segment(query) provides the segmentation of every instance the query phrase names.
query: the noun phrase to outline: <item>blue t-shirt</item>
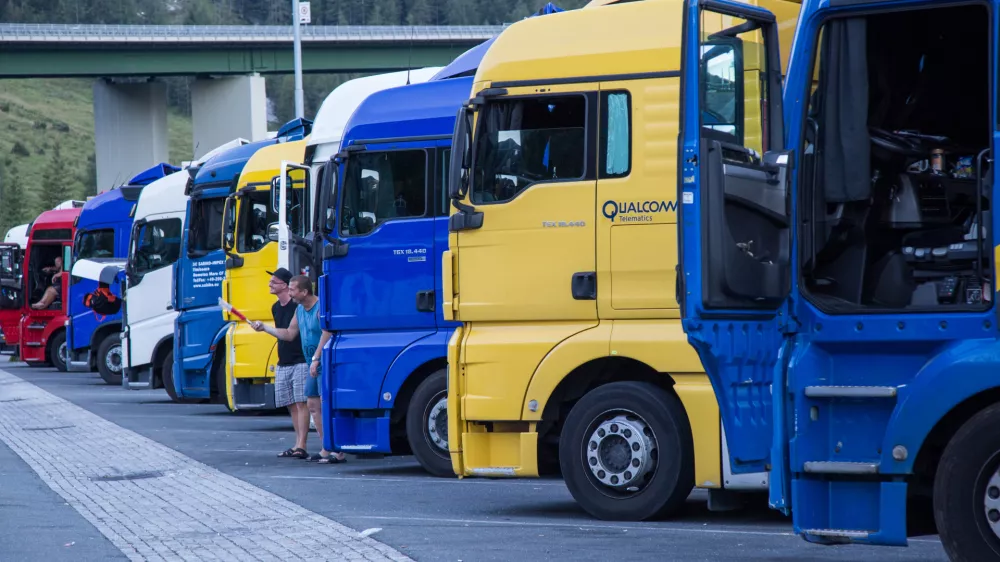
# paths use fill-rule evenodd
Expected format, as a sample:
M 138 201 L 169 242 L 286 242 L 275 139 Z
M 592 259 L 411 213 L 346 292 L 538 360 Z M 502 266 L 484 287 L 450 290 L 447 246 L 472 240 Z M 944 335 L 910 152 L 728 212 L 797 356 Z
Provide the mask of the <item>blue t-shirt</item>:
M 303 353 L 307 362 L 311 362 L 316 352 L 321 338 L 322 332 L 319 315 L 320 309 L 318 299 L 310 310 L 306 310 L 303 305 L 299 304 L 296 309 L 296 316 Z

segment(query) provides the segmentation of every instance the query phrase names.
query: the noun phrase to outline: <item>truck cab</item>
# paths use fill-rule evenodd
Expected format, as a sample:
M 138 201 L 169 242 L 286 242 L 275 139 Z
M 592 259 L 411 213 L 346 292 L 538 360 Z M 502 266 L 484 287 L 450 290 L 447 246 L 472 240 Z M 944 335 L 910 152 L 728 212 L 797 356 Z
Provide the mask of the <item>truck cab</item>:
M 235 139 L 214 149 L 196 161 L 182 163 L 182 170 L 152 182 L 143 189 L 136 204 L 125 267 L 125 281 L 128 298 L 123 304 L 122 354 L 124 362 L 122 386 L 132 390 L 164 388 L 174 401 L 178 400 L 172 377 L 174 322 L 178 313 L 173 306 L 172 297 L 174 274 L 174 263 L 180 258 L 185 216 L 189 197 L 184 192 L 190 177 L 186 169 L 201 164 L 222 152 L 249 143 L 243 139 Z
M 733 472 L 770 470 L 770 506 L 792 516 L 795 530 L 809 541 L 827 544 L 855 543 L 902 546 L 914 535 L 938 533 L 950 560 L 1000 560 L 1000 349 L 996 304 L 997 216 L 991 213 L 997 190 L 994 162 L 997 139 L 996 3 L 956 4 L 923 1 L 851 2 L 804 0 L 782 97 L 773 94 L 764 105 L 770 130 L 763 149 L 752 155 L 740 142 L 724 144 L 706 135 L 695 86 L 707 79 L 687 69 L 679 158 L 683 205 L 679 245 L 683 327 L 712 381 L 733 454 Z M 725 14 L 728 37 L 756 28 L 764 34 L 767 60 L 775 62 L 781 39 L 772 13 L 736 2 L 685 2 L 680 10 L 688 39 L 681 55 L 692 65 L 705 49 L 703 21 Z M 778 75 L 767 84 L 771 93 L 783 87 Z M 961 59 L 964 72 L 954 73 L 955 61 Z
M 284 163 L 300 163 L 303 158 L 307 138 L 263 147 L 250 158 L 241 173 L 236 191 L 225 201 L 222 247 L 227 257 L 221 297 L 249 320 L 272 322 L 271 308 L 276 299 L 269 291 L 267 271 L 273 271 L 280 260 L 286 263 L 282 266 L 294 271 L 311 264 L 311 245 L 304 243 L 290 243 L 279 249 L 278 231 L 279 209 L 279 181 Z M 226 403 L 230 410 L 275 409 L 274 380 L 277 361 L 277 342 L 271 335 L 255 331 L 231 312 L 223 312 L 227 327 L 225 342 Z M 311 209 L 304 169 L 286 172 L 295 178 L 288 182 L 289 188 L 286 211 L 286 221 L 297 241 L 309 234 Z M 297 254 L 299 268 L 293 269 L 289 264 L 288 254 Z M 286 254 L 282 260 L 278 254 Z
M 22 267 L 23 263 L 24 249 L 20 244 L 12 243 L 2 243 L 0 247 L 0 355 L 16 355 L 19 338 L 19 325 L 22 313 L 24 292 Z
M 677 292 L 677 218 L 683 203 L 670 185 L 677 180 L 676 148 L 683 69 L 679 54 L 683 41 L 678 2 L 617 2 L 518 21 L 503 31 L 483 58 L 456 126 L 449 194 L 451 201 L 449 248 L 442 260 L 444 317 L 462 322 L 449 342 L 448 438 L 454 472 L 461 476 L 533 477 L 559 470 L 575 500 L 593 517 L 611 520 L 643 520 L 676 514 L 695 486 L 708 491 L 710 509 L 729 509 L 745 503 L 745 493 L 767 490 L 767 475 L 762 468 L 743 475 L 731 472 L 732 441 L 722 429 L 719 407 L 701 361 L 683 331 Z M 722 48 L 738 38 L 715 37 L 720 49 L 705 53 L 712 66 L 695 64 L 713 76 L 705 113 L 715 133 L 726 136 L 739 116 L 753 123 L 739 130 L 748 145 L 758 145 L 768 126 L 761 118 L 760 84 L 769 69 L 759 57 L 762 40 L 750 33 L 738 62 Z M 780 0 L 760 0 L 774 9 L 785 33 L 791 36 L 800 5 Z M 707 23 L 711 32 L 723 29 L 720 18 Z
M 323 194 L 318 207 L 335 209 L 323 226 L 323 273 L 319 283 L 323 328 L 337 333 L 323 352 L 324 408 L 327 448 L 352 453 L 412 453 L 427 471 L 438 476 L 452 475 L 447 443 L 446 357 L 448 339 L 457 323 L 444 321 L 441 311 L 440 255 L 447 249 L 447 202 L 445 190 L 455 114 L 472 85 L 471 77 L 432 80 L 373 93 L 356 110 L 347 125 L 337 161 L 339 181 Z
M 219 304 L 226 270 L 226 255 L 221 246 L 224 207 L 226 200 L 236 189 L 240 174 L 248 160 L 261 148 L 282 142 L 299 140 L 308 134 L 309 121 L 293 120 L 282 127 L 275 137 L 234 148 L 221 153 L 197 167 L 189 167 L 188 172 L 191 179 L 185 192 L 190 198 L 187 206 L 181 256 L 174 269 L 173 308 L 179 312 L 175 322 L 172 377 L 177 398 L 223 402 L 226 395 L 223 354 L 217 350 L 225 335 L 227 324 Z
M 36 365 L 52 365 L 64 373 L 67 369 L 67 352 L 65 324 L 67 320 L 67 296 L 72 260 L 76 221 L 82 211 L 78 206 L 66 209 L 45 211 L 31 223 L 28 235 L 23 271 L 23 283 L 24 291 L 19 328 L 19 355 L 24 362 Z M 49 286 L 55 286 L 58 295 L 46 309 L 34 309 L 31 304 L 39 302 Z M 52 284 L 52 274 L 44 269 L 54 266 L 58 258 L 62 263 L 62 274 L 56 285 Z
M 140 194 L 146 185 L 180 170 L 168 164 L 161 163 L 133 177 L 127 184 L 105 192 L 87 201 L 81 211 L 77 224 L 74 246 L 74 263 L 83 260 L 110 261 L 123 264 L 127 255 L 134 214 Z M 67 347 L 69 371 L 89 371 L 95 368 L 107 384 L 121 385 L 124 365 L 121 342 L 122 312 L 102 316 L 91 309 L 84 303 L 84 296 L 98 288 L 96 281 L 72 275 L 70 281 L 68 299 Z M 113 287 L 111 292 L 120 292 L 120 287 Z

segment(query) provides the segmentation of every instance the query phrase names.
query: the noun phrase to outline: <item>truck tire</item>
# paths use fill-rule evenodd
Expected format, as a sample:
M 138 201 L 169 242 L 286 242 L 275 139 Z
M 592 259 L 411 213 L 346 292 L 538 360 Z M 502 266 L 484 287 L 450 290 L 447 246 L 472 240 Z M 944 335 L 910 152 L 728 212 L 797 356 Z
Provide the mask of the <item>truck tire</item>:
M 690 425 L 682 404 L 676 396 L 652 384 L 641 382 L 623 381 L 604 385 L 591 390 L 575 404 L 567 417 L 560 436 L 559 459 L 564 480 L 575 500 L 593 517 L 604 520 L 641 521 L 669 515 L 682 506 L 694 486 L 694 451 Z
M 67 348 L 65 331 L 60 331 L 50 339 L 48 348 L 49 362 L 53 366 L 60 372 L 67 372 Z
M 165 390 L 173 402 L 177 403 L 181 402 L 175 389 L 173 375 L 173 352 L 170 350 L 161 364 L 161 381 Z
M 415 391 L 408 405 L 405 424 L 407 437 L 412 452 L 425 470 L 433 476 L 453 478 L 454 474 L 448 448 L 446 369 L 440 369 L 421 382 Z
M 941 541 L 950 560 L 957 562 L 974 562 L 1000 559 L 1000 447 L 1000 404 L 995 404 L 978 413 L 961 426 L 945 448 L 939 462 L 935 478 L 933 496 L 934 514 Z
M 96 360 L 99 374 L 106 384 L 120 386 L 122 383 L 122 373 L 124 365 L 121 340 L 118 332 L 113 332 L 104 337 L 99 345 Z

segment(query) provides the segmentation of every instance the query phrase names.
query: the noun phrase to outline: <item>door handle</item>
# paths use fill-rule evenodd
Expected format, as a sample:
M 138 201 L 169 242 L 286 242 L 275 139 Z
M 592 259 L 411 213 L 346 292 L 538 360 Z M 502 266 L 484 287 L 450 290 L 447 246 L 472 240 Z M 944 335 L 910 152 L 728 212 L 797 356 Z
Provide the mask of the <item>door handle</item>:
M 419 312 L 435 312 L 435 293 L 434 289 L 429 291 L 417 291 L 416 306 Z
M 597 293 L 596 272 L 579 272 L 573 274 L 571 286 L 572 295 L 575 300 L 596 300 Z

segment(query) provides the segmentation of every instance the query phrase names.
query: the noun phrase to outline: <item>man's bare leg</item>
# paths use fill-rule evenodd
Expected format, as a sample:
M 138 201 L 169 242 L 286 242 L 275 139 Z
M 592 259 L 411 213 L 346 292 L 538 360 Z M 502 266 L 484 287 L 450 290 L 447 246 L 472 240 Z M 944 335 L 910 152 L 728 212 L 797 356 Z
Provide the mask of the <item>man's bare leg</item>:
M 321 447 L 320 456 L 325 457 L 329 456 L 330 452 L 325 449 L 323 428 L 322 409 L 322 403 L 320 398 L 316 397 L 309 397 L 307 400 L 308 409 L 315 424 L 318 435 L 321 443 L 324 443 Z M 343 460 L 345 455 L 342 453 L 335 453 L 335 457 L 339 460 Z
M 309 428 L 309 412 L 305 403 L 295 403 L 296 409 L 295 415 L 297 419 L 296 431 L 297 439 L 296 447 L 306 451 L 307 440 Z

